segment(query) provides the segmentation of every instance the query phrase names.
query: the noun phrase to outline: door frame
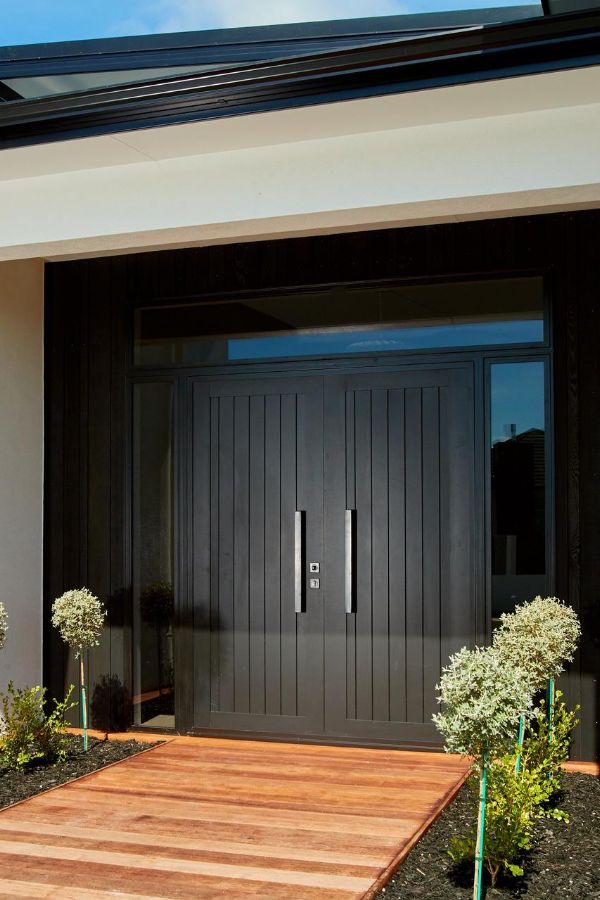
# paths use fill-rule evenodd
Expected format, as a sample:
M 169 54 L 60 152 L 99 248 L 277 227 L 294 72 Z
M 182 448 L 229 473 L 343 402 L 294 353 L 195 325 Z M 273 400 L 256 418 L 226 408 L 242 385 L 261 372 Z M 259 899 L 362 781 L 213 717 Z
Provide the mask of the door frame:
M 236 737 L 251 736 L 267 740 L 283 740 L 281 732 L 260 731 L 244 732 L 195 725 L 193 687 L 190 683 L 189 672 L 193 669 L 194 649 L 201 652 L 201 643 L 193 631 L 193 547 L 191 542 L 193 510 L 187 485 L 191 484 L 192 468 L 193 423 L 180 412 L 191 407 L 193 386 L 199 380 L 227 381 L 271 378 L 276 380 L 299 377 L 319 377 L 368 374 L 379 375 L 443 369 L 468 369 L 473 375 L 473 430 L 475 470 L 475 507 L 473 545 L 475 579 L 473 598 L 476 614 L 476 642 L 484 642 L 488 618 L 485 600 L 485 580 L 481 577 L 485 566 L 485 509 L 477 500 L 484 489 L 483 369 L 483 361 L 472 354 L 462 354 L 460 359 L 443 354 L 405 358 L 390 355 L 383 358 L 326 360 L 317 365 L 311 360 L 298 364 L 263 363 L 254 366 L 232 367 L 211 372 L 201 368 L 177 372 L 179 420 L 176 424 L 177 469 L 180 474 L 177 491 L 179 499 L 178 531 L 180 538 L 176 551 L 179 573 L 176 583 L 181 591 L 181 612 L 175 632 L 175 660 L 176 730 L 191 734 Z M 316 734 L 290 734 L 290 739 L 321 743 L 357 744 L 375 746 L 399 746 L 393 741 L 329 735 L 324 731 Z M 326 597 L 327 583 L 324 577 L 322 598 Z M 419 744 L 403 743 L 403 746 L 423 746 Z
M 474 442 L 475 478 L 474 553 L 476 621 L 476 642 L 485 645 L 491 637 L 490 550 L 488 517 L 490 489 L 487 447 L 488 433 L 488 366 L 495 361 L 545 360 L 547 368 L 548 484 L 548 518 L 552 531 L 555 516 L 554 479 L 554 436 L 552 358 L 552 345 L 533 351 L 531 347 L 471 348 L 465 350 L 370 356 L 260 362 L 235 366 L 214 366 L 130 369 L 126 384 L 130 407 L 133 384 L 142 381 L 173 381 L 175 385 L 174 461 L 175 505 L 174 515 L 176 616 L 174 633 L 175 677 L 175 731 L 179 733 L 200 734 L 228 737 L 244 737 L 238 732 L 194 728 L 193 707 L 193 685 L 187 675 L 193 656 L 193 616 L 190 568 L 190 548 L 191 506 L 185 487 L 191 476 L 191 429 L 182 412 L 188 407 L 193 378 L 224 378 L 287 377 L 370 372 L 403 371 L 471 365 L 474 376 Z M 293 738 L 324 744 L 359 744 L 367 746 L 399 746 L 376 740 L 339 739 L 318 734 Z M 128 461 L 126 488 L 126 562 L 131 560 L 130 465 Z M 549 585 L 554 591 L 555 542 L 549 534 Z M 254 737 L 267 740 L 281 740 L 281 734 L 255 732 Z M 129 425 L 126 452 L 130 461 L 131 429 Z

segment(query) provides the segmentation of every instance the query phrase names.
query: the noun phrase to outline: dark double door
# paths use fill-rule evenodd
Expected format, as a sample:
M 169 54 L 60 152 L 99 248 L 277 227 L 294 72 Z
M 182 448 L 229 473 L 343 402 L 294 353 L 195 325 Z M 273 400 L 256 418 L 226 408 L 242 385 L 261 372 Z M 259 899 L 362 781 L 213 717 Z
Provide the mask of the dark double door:
M 193 380 L 193 501 L 194 684 L 195 726 L 200 729 L 412 743 L 433 741 L 434 688 L 442 665 L 452 651 L 475 639 L 473 374 L 469 366 L 391 370 L 374 369 L 327 375 L 202 378 Z

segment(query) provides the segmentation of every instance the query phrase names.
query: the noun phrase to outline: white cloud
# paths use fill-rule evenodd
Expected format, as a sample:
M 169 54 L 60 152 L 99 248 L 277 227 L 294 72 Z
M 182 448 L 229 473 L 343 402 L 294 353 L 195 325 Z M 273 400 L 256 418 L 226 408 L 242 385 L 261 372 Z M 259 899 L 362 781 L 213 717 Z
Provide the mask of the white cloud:
M 394 14 L 406 11 L 405 5 L 397 0 L 262 0 L 258 3 L 253 0 L 155 0 L 155 2 L 144 4 L 144 13 L 136 17 L 144 31 L 163 32 L 172 32 L 208 28 L 227 28 L 256 25 L 301 22 Z

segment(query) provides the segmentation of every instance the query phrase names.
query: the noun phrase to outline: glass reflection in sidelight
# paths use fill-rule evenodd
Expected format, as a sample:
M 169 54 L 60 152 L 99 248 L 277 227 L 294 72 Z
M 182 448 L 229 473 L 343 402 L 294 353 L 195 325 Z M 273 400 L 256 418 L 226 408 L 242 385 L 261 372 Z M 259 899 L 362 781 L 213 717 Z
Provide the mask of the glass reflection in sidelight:
M 173 582 L 173 385 L 167 382 L 134 384 L 133 411 L 133 566 L 134 725 L 156 727 L 174 727 L 174 669 L 173 636 L 174 597 Z
M 492 364 L 490 368 L 491 434 L 491 531 L 492 566 L 492 618 L 495 625 L 501 613 L 512 611 L 516 604 L 548 591 L 547 564 L 546 428 L 545 415 L 545 362 L 541 360 Z

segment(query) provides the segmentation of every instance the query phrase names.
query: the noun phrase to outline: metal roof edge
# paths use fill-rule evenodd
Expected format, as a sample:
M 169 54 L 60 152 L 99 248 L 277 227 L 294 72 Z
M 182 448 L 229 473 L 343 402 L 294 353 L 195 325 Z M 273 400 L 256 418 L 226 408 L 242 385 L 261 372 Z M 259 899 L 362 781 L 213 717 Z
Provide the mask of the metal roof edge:
M 0 46 L 0 62 L 65 58 L 74 57 L 93 60 L 100 55 L 109 54 L 124 55 L 137 52 L 191 48 L 301 40 L 313 38 L 342 38 L 346 36 L 364 36 L 387 33 L 462 28 L 477 25 L 496 24 L 543 16 L 541 5 L 532 4 L 498 8 L 372 17 L 297 23 L 157 34 L 6 46 Z
M 9 147 L 210 119 L 433 88 L 600 64 L 600 12 L 575 16 L 552 17 L 448 32 L 409 40 L 385 41 L 310 55 L 228 67 L 202 75 L 188 75 L 35 100 L 17 101 L 0 105 L 0 148 Z

